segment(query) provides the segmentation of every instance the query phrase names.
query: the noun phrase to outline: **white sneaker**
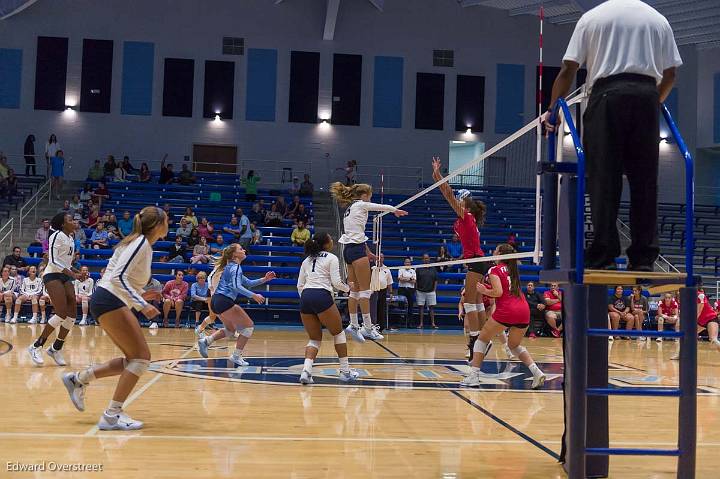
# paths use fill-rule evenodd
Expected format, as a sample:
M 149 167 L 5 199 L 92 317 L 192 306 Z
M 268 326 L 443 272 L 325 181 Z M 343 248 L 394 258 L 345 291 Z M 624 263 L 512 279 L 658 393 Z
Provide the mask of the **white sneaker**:
M 463 387 L 480 387 L 480 379 L 479 374 L 474 371 L 472 371 L 461 381 L 460 386 Z
M 359 373 L 357 371 L 353 369 L 348 369 L 350 370 L 346 371 L 341 370 L 339 373 L 339 379 L 344 382 L 354 381 L 355 380 L 359 377 Z
M 543 386 L 544 383 L 546 379 L 546 375 L 543 373 L 538 374 L 540 375 L 534 376 L 533 381 L 531 387 L 533 389 L 538 389 Z
M 10 322 L 12 324 L 16 324 L 18 319 L 17 316 L 13 316 Z
M 81 412 L 85 410 L 84 398 L 86 385 L 82 384 L 77 377 L 77 373 L 65 373 L 62 377 L 63 383 L 67 390 L 71 400 L 76 408 Z
M 229 359 L 232 362 L 238 366 L 241 367 L 249 366 L 249 363 L 242 358 L 242 356 L 238 356 L 234 354 L 232 354 Z
M 11 318 L 10 316 L 6 316 L 5 319 L 5 323 L 9 323 L 11 322 Z
M 37 319 L 36 317 L 32 317 L 28 322 L 28 324 L 35 324 L 37 323 Z
M 503 349 L 504 349 L 505 354 L 507 355 L 507 359 L 510 360 L 515 359 L 515 357 L 511 350 L 507 344 L 505 344 Z
M 97 425 L 99 430 L 107 431 L 112 430 L 137 430 L 143 428 L 143 422 L 134 420 L 122 411 L 118 413 L 114 414 L 103 413 Z
M 42 348 L 38 348 L 34 347 L 31 343 L 27 350 L 30 356 L 30 357 L 34 364 L 39 366 L 44 364 L 44 360 L 43 360 L 41 352 L 42 352 Z
M 155 321 L 151 322 L 150 326 L 148 327 L 151 329 L 157 329 L 158 327 L 158 326 L 157 322 L 153 322 Z
M 41 317 L 40 324 L 44 324 L 46 323 L 46 319 L 44 316 L 42 319 Z
M 313 378 L 311 373 L 305 370 L 303 370 L 300 376 L 299 381 L 300 383 L 304 385 L 313 384 L 314 382 Z
M 51 347 L 46 350 L 46 351 L 49 356 L 53 359 L 58 366 L 66 366 L 66 361 L 65 361 L 63 356 L 62 351 L 56 351 Z
M 658 343 L 662 343 L 663 342 L 663 338 L 662 337 L 658 337 L 654 340 Z
M 349 325 L 346 329 L 345 327 L 345 332 L 358 342 L 363 343 L 365 342 L 365 337 L 361 334 L 360 327 L 355 327 L 351 325 Z
M 643 342 L 645 341 L 645 337 L 637 337 L 637 342 Z
M 86 326 L 87 324 L 87 319 L 83 318 L 80 322 L 79 325 L 82 326 Z
M 720 340 L 715 340 L 710 343 L 718 350 L 719 352 L 720 350 Z
M 609 342 L 614 342 L 615 338 L 613 336 L 609 336 L 608 339 Z
M 380 340 L 384 339 L 384 336 L 379 333 L 379 326 L 373 326 L 369 328 L 363 326 L 360 330 L 360 332 L 365 339 Z
M 208 349 L 209 347 L 205 339 L 207 338 L 203 337 L 198 340 L 197 345 L 199 352 L 203 358 L 208 358 Z

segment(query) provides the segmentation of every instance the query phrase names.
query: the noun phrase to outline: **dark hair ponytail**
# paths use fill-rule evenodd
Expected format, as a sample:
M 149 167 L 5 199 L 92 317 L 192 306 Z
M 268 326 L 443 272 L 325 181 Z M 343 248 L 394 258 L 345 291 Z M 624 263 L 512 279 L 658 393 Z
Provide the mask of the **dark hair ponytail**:
M 502 263 L 506 265 L 511 279 L 510 292 L 513 296 L 519 297 L 521 295 L 520 278 L 518 264 L 518 259 L 508 259 L 498 258 L 498 263 Z M 506 244 L 501 244 L 497 247 L 496 252 L 499 255 L 512 254 L 517 252 L 512 245 L 505 243 Z
M 57 214 L 52 218 L 50 223 L 51 227 L 54 231 L 62 231 L 64 226 L 66 213 L 62 212 Z
M 487 209 L 485 204 L 481 201 L 472 199 L 473 198 L 469 196 L 464 199 L 464 206 L 475 218 L 477 226 L 480 227 L 484 225 L 485 218 Z
M 321 233 L 316 233 L 312 238 L 305 242 L 305 255 L 309 257 L 315 257 L 319 254 L 324 251 L 324 247 L 332 240 L 331 236 L 327 233 L 323 232 Z

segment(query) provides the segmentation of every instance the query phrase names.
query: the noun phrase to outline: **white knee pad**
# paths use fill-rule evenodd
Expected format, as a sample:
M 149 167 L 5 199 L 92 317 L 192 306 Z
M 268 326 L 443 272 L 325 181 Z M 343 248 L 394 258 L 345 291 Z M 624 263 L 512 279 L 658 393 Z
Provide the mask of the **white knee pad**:
M 64 319 L 55 314 L 54 315 L 53 314 L 47 323 L 55 329 L 56 329 L 62 325 L 64 321 Z
M 222 329 L 224 329 L 226 339 L 227 338 L 233 338 L 235 334 L 235 331 L 233 331 L 230 329 L 226 327 Z
M 76 319 L 77 318 L 72 317 L 68 317 L 64 319 L 62 323 L 62 327 L 68 330 L 70 330 L 74 327 Z
M 313 340 L 309 340 L 308 344 L 307 342 L 307 347 L 311 347 L 316 349 L 318 350 L 320 349 L 321 341 Z
M 373 291 L 371 290 L 364 290 L 357 293 L 359 294 L 359 298 L 364 299 L 370 299 L 370 298 L 372 295 Z
M 31 304 L 33 305 L 37 305 L 38 303 L 38 298 L 35 296 L 34 295 L 31 299 Z
M 346 339 L 346 335 L 344 331 L 344 330 L 342 331 L 336 335 L 334 335 L 334 344 L 344 344 L 347 342 Z
M 466 313 L 473 312 L 477 311 L 477 308 L 476 304 L 472 303 L 463 303 L 463 307 L 464 307 Z
M 252 336 L 254 329 L 254 327 L 249 327 L 247 328 L 246 328 L 239 330 L 239 334 L 247 338 L 249 338 Z
M 517 357 L 519 357 L 522 353 L 526 352 L 526 348 L 524 348 L 524 347 L 520 345 L 514 348 L 511 348 L 511 352 Z
M 44 307 L 46 305 L 46 301 L 44 299 L 40 299 L 38 302 L 40 306 Z
M 349 297 L 357 300 L 358 298 L 359 300 L 359 292 L 355 291 L 352 291 L 349 293 Z
M 484 303 L 478 303 L 480 304 L 476 304 L 476 311 L 478 312 L 482 312 L 486 311 L 486 309 Z
M 147 370 L 149 368 L 150 362 L 149 360 L 139 359 L 132 359 L 128 361 L 125 369 L 136 376 L 141 377 Z
M 476 353 L 483 353 L 483 354 L 487 351 L 488 343 L 483 341 L 478 338 L 475 342 L 473 346 L 473 352 Z

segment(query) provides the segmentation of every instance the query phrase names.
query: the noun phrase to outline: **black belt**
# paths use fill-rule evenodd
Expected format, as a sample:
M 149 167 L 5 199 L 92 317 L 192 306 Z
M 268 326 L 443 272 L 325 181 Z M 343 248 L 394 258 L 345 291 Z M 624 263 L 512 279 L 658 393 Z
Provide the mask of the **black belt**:
M 647 75 L 631 73 L 623 73 L 601 78 L 595 81 L 593 88 L 602 88 L 617 82 L 647 83 L 657 84 L 655 78 Z

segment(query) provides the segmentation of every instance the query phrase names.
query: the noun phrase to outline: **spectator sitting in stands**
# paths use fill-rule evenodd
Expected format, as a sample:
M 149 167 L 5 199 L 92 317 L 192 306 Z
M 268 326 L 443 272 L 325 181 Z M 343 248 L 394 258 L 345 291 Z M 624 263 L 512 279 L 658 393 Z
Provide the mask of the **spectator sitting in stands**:
M 286 215 L 288 210 L 288 206 L 283 196 L 277 196 L 275 201 L 274 203 L 276 206 L 277 212 L 279 212 L 284 218 Z
M 188 223 L 192 225 L 193 229 L 198 227 L 198 219 L 193 210 L 192 207 L 187 207 L 185 213 L 183 217 Z
M 200 241 L 200 236 L 198 231 L 197 228 L 193 228 L 190 235 L 187 239 L 187 245 L 189 249 L 194 248 Z
M 84 228 L 80 224 L 81 217 L 77 213 L 74 217 L 73 221 L 75 228 L 74 234 L 75 246 L 76 251 L 78 251 L 86 246 L 87 238 Z
M 113 181 L 116 182 L 125 182 L 129 181 L 127 178 L 127 173 L 124 168 L 123 169 L 121 164 L 116 164 L 116 166 L 113 173 Z
M 43 218 L 41 222 L 41 227 L 37 229 L 34 240 L 31 244 L 31 246 L 41 246 L 48 241 L 49 234 L 50 228 L 50 224 L 49 219 Z
M 80 199 L 78 195 L 73 195 L 71 200 L 69 203 L 70 208 L 72 212 L 71 215 L 80 214 L 82 214 L 83 210 L 83 204 Z
M 181 271 L 177 271 L 175 275 L 175 279 L 167 282 L 164 287 L 162 292 L 163 300 L 163 327 L 168 327 L 169 314 L 174 307 L 176 313 L 175 328 L 179 327 L 185 299 L 187 298 L 189 287 L 188 283 L 183 280 L 185 274 Z
M 298 210 L 295 216 L 295 220 L 298 221 L 302 221 L 307 225 L 312 223 L 313 222 L 313 218 L 307 212 L 304 204 L 300 204 L 298 208 Z
M 209 262 L 210 256 L 209 257 L 210 249 L 207 242 L 207 240 L 205 237 L 200 237 L 199 243 L 194 246 L 193 250 L 193 254 L 191 258 L 191 264 L 205 264 Z
M 191 286 L 190 295 L 192 302 L 191 306 L 195 313 L 195 325 L 197 326 L 199 322 L 201 313 L 206 310 L 208 310 L 208 306 L 210 302 L 209 288 L 206 279 L 206 274 L 203 272 L 199 272 L 196 277 L 196 282 Z
M 250 225 L 251 235 L 252 233 L 251 245 L 256 245 L 261 244 L 262 240 L 262 232 L 257 226 L 255 222 L 251 222 Z
M 57 210 L 57 213 L 64 213 L 72 216 L 74 213 L 71 208 L 70 205 L 70 201 L 68 200 L 64 200 L 63 206 Z
M 312 196 L 314 192 L 314 185 L 310 181 L 310 175 L 305 173 L 304 177 L 304 181 L 301 183 L 298 194 L 301 196 Z
M 126 173 L 127 174 L 133 174 L 137 173 L 138 170 L 131 165 L 129 158 L 126 154 L 123 158 L 123 161 L 121 166 Z
M 267 207 L 265 203 L 264 199 L 260 198 L 257 202 L 259 205 L 261 214 L 262 214 L 264 218 L 267 215 L 268 211 Z
M 632 293 L 630 297 L 631 313 L 634 317 L 635 326 L 636 330 L 641 331 L 643 328 L 644 321 L 649 311 L 649 304 L 647 298 L 642 295 L 642 286 L 637 285 L 632 288 Z M 637 341 L 645 341 L 644 337 L 638 337 Z
M 85 184 L 85 185 L 79 196 L 81 202 L 86 203 L 86 202 L 91 200 L 93 192 L 91 187 L 89 184 Z
M 162 159 L 159 180 L 159 184 L 169 184 L 175 182 L 174 173 L 172 164 L 166 164 L 166 160 L 168 156 L 167 152 Z
M 21 255 L 22 251 L 20 247 L 16 246 L 12 249 L 12 254 L 6 256 L 3 262 L 2 267 L 9 266 L 15 266 L 21 274 L 26 274 L 28 267 Z
M 163 206 L 163 210 L 171 222 L 172 220 L 171 206 L 169 203 L 165 203 Z
M 81 268 L 81 255 L 79 251 L 74 253 L 74 257 L 71 264 L 71 267 L 78 270 Z
M 105 249 L 109 247 L 109 241 L 108 232 L 106 231 L 102 222 L 97 222 L 95 229 L 92 234 L 90 240 L 93 249 Z
M 99 181 L 103 180 L 104 176 L 104 170 L 101 164 L 100 160 L 95 160 L 93 166 L 89 169 L 87 177 L 88 181 Z
M 23 279 L 23 275 L 19 273 L 17 266 L 10 266 L 10 277 L 15 279 L 16 280 L 16 284 L 18 287 L 21 283 Z
M 310 238 L 310 231 L 305 228 L 305 224 L 301 221 L 298 221 L 297 225 L 293 231 L 291 235 L 291 241 L 294 246 L 303 246 Z
M 452 259 L 449 254 L 445 245 L 441 245 L 439 248 L 437 257 L 436 258 L 436 262 L 444 262 L 452 260 Z M 447 268 L 446 266 L 440 266 L 437 268 L 439 272 L 445 272 Z
M 16 176 L 13 168 L 8 168 L 8 175 L 6 179 L 6 193 L 9 199 L 17 195 L 18 187 L 18 177 Z
M 213 255 L 222 253 L 222 252 L 226 246 L 224 242 L 224 238 L 222 234 L 218 234 L 216 238 L 214 243 L 210 244 L 210 251 Z
M 23 279 L 19 284 L 16 291 L 18 296 L 15 305 L 14 316 L 11 323 L 17 323 L 22 304 L 30 300 L 33 314 L 29 324 L 35 324 L 37 320 L 38 307 L 37 303 L 39 295 L 42 291 L 43 284 L 41 279 L 36 276 L 37 271 L 35 266 L 31 266 L 28 270 L 28 277 Z
M 678 331 L 679 325 L 679 308 L 678 304 L 670 293 L 666 293 L 662 301 L 659 303 L 656 317 L 657 321 L 657 331 L 664 331 L 664 325 L 668 324 L 673 326 L 675 331 Z M 655 339 L 658 342 L 662 342 L 663 338 L 659 337 Z
M 295 219 L 297 214 L 299 210 L 300 202 L 300 198 L 297 194 L 293 198 L 293 202 L 287 207 L 286 216 L 287 217 L 291 219 Z
M 265 226 L 270 227 L 278 227 L 282 226 L 282 214 L 278 210 L 277 203 L 273 203 L 270 212 L 266 215 L 265 222 Z
M 545 298 L 535 289 L 535 285 L 532 281 L 528 282 L 525 294 L 525 298 L 529 305 L 531 322 L 529 331 L 529 336 L 533 338 L 541 334 L 544 328 L 545 320 Z
M 151 181 L 151 173 L 147 164 L 147 163 L 143 162 L 141 166 L 139 174 L 139 182 L 147 183 Z
M 298 176 L 294 176 L 288 188 L 288 191 L 290 195 L 295 196 L 293 195 L 298 195 L 300 190 L 300 184 Z
M 209 242 L 214 238 L 212 226 L 208 221 L 206 217 L 202 217 L 199 224 L 197 228 L 199 233 L 201 237 L 205 237 Z
M 190 224 L 183 218 L 181 218 L 179 227 L 176 230 L 176 235 L 182 237 L 182 239 L 186 239 L 190 237 L 193 228 L 191 224 Z
M 89 212 L 86 223 L 87 226 L 91 228 L 97 224 L 100 217 L 99 208 L 97 204 L 92 203 L 90 207 Z
M 103 173 L 104 177 L 110 177 L 114 176 L 114 173 L 117 166 L 113 155 L 108 155 L 108 157 L 103 167 Z
M 263 225 L 264 223 L 264 214 L 261 212 L 259 203 L 255 202 L 253 205 L 250 212 L 248 214 L 248 218 L 251 222 L 256 224 Z
M 133 225 L 133 220 L 129 211 L 125 210 L 122 217 L 118 222 L 118 230 L 121 237 L 123 238 L 132 233 Z
M 239 241 L 242 232 L 241 227 L 236 216 L 233 216 L 228 223 L 223 226 L 223 232 L 227 234 L 233 235 L 233 240 L 230 242 L 235 242 Z
M 544 301 L 546 306 L 545 317 L 547 323 L 551 330 L 552 336 L 557 338 L 561 336 L 562 325 L 560 323 L 562 319 L 562 293 L 559 289 L 559 283 L 551 283 L 549 290 L 545 291 L 544 296 Z
M 0 301 L 5 304 L 5 322 L 7 323 L 11 322 L 12 317 L 13 305 L 16 298 L 16 291 L 17 285 L 14 279 L 10 279 L 10 266 L 6 266 L 2 268 L 0 275 Z M 1 302 L 0 306 L 2 306 Z
M 623 295 L 623 287 L 619 285 L 615 288 L 614 295 L 609 298 L 608 303 L 609 317 L 612 329 L 618 330 L 621 321 L 626 321 L 626 330 L 632 330 L 634 323 L 634 315 L 631 313 L 630 302 L 629 298 Z M 610 336 L 609 340 L 618 339 Z
M 193 174 L 189 169 L 187 164 L 183 164 L 180 172 L 178 176 L 178 181 L 181 185 L 188 186 L 193 184 L 196 182 L 196 178 Z
M 170 263 L 185 263 L 185 256 L 187 252 L 186 248 L 183 244 L 183 237 L 179 234 L 175 236 L 175 241 L 169 248 L 168 258 Z
M 102 207 L 102 202 L 110 198 L 110 193 L 107 188 L 105 183 L 101 181 L 98 183 L 98 187 L 94 190 L 92 194 L 92 198 L 93 202 L 97 204 L 100 207 Z
M 452 258 L 459 258 L 462 254 L 462 245 L 457 234 L 453 234 L 451 242 L 447 244 L 447 248 L 449 253 Z

